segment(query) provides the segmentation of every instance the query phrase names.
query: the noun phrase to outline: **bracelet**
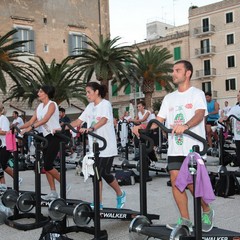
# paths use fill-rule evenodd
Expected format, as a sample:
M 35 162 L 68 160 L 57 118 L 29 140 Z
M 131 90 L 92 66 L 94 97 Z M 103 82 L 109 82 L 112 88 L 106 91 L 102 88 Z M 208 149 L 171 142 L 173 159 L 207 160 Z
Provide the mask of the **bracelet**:
M 191 129 L 190 128 L 189 124 L 185 123 L 184 125 L 185 125 L 189 128 L 187 130 Z
M 35 128 L 33 123 L 31 126 L 32 130 L 36 129 Z

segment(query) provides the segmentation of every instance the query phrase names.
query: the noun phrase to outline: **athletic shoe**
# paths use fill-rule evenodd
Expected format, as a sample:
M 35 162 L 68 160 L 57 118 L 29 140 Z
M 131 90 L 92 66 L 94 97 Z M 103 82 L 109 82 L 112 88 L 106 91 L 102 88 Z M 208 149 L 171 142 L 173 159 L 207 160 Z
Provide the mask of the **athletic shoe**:
M 119 209 L 123 208 L 124 205 L 126 201 L 126 195 L 125 191 L 122 191 L 122 195 L 121 196 L 117 196 L 116 201 L 117 199 L 117 204 L 116 208 Z
M 172 230 L 180 226 L 187 226 L 190 232 L 193 232 L 192 223 L 189 219 L 187 219 L 180 217 L 177 222 L 176 224 L 167 224 L 166 227 L 167 228 L 171 230 Z
M 94 203 L 91 203 L 90 206 L 94 211 Z M 104 204 L 100 203 L 100 210 L 103 210 L 103 205 Z
M 1 192 L 5 192 L 7 189 L 7 185 L 5 184 L 0 184 L 0 190 Z
M 58 195 L 56 191 L 51 191 L 50 193 L 44 196 L 42 196 L 42 199 L 47 201 L 48 200 L 52 200 L 50 201 L 54 200 L 58 198 Z
M 19 183 L 19 187 L 23 181 L 23 178 L 19 177 L 19 182 L 18 180 Z
M 214 210 L 210 208 L 210 211 L 208 212 L 203 212 L 202 215 L 202 231 L 204 232 L 208 232 L 212 230 L 213 226 Z

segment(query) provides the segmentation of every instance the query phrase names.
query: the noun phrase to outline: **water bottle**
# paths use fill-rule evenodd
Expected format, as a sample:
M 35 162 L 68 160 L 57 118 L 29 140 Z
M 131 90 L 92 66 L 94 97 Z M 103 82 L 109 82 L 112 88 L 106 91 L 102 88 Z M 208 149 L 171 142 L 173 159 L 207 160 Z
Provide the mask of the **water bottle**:
M 189 163 L 188 165 L 189 171 L 191 175 L 195 175 L 197 171 L 197 163 L 195 157 L 195 155 L 193 151 L 194 150 L 190 150 L 189 154 L 188 155 L 189 159 Z
M 35 155 L 35 148 L 33 139 L 32 139 L 29 149 L 29 155 L 31 156 Z

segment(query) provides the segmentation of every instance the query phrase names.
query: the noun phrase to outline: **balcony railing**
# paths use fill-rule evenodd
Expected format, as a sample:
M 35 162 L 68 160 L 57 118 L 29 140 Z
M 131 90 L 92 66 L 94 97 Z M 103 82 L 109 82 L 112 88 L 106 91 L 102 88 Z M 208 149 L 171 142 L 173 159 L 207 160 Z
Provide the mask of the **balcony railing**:
M 144 92 L 135 92 L 137 93 L 132 93 L 129 95 L 130 99 L 131 100 L 132 99 L 136 99 L 134 98 L 138 99 L 146 97 L 144 96 L 146 95 L 142 93 Z
M 194 28 L 194 36 L 199 37 L 205 36 L 207 35 L 211 35 L 215 33 L 215 26 L 213 25 L 209 25 L 209 26 Z
M 196 49 L 195 50 L 195 55 L 198 57 L 210 56 L 215 54 L 216 52 L 216 47 L 214 46 L 207 46 L 207 47 Z
M 196 70 L 196 78 L 211 78 L 216 76 L 216 69 L 214 68 L 209 68 L 211 69 L 201 70 Z

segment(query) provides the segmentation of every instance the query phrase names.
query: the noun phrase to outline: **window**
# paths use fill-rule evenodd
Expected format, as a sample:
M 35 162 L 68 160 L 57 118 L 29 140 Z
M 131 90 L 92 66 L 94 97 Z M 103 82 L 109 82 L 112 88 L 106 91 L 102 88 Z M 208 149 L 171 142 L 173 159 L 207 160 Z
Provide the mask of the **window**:
M 115 108 L 113 108 L 113 117 L 115 118 L 119 118 L 119 109 Z
M 125 89 L 124 92 L 127 96 L 128 95 L 131 93 L 131 86 L 132 85 L 128 84 Z
M 181 47 L 175 47 L 174 50 L 174 61 L 180 60 L 181 58 Z
M 232 90 L 236 90 L 236 79 L 234 78 L 230 78 L 232 79 L 226 79 L 225 85 L 226 87 L 226 91 Z
M 161 91 L 162 89 L 162 87 L 160 83 L 155 81 L 155 87 L 156 91 Z
M 209 39 L 205 39 L 203 40 L 202 40 L 200 44 L 201 46 L 200 45 L 201 49 L 201 54 L 208 53 L 210 52 L 210 40 Z
M 228 34 L 227 37 L 227 45 L 234 44 L 234 34 Z
M 18 30 L 14 35 L 14 41 L 22 41 L 31 40 L 30 42 L 24 43 L 22 47 L 19 47 L 19 51 L 33 53 L 35 53 L 34 36 L 34 31 L 29 28 L 25 27 L 16 27 L 17 31 Z
M 209 30 L 209 19 L 207 18 L 203 19 L 202 20 L 202 26 L 203 30 L 202 28 L 203 32 L 208 32 Z
M 78 33 L 73 33 L 69 34 L 69 55 L 78 55 L 81 51 L 81 49 L 87 48 L 87 43 L 86 45 L 87 37 L 85 35 Z
M 235 56 L 228 56 L 227 59 L 227 64 L 228 68 L 235 67 Z
M 211 75 L 211 65 L 210 60 L 205 60 L 204 63 L 204 76 L 209 75 Z
M 118 96 L 118 92 L 117 89 L 117 87 L 118 89 L 117 84 L 113 84 L 112 87 L 112 96 Z
M 202 85 L 202 89 L 205 93 L 208 92 L 212 92 L 211 83 L 212 82 L 203 82 Z
M 48 52 L 48 44 L 44 44 L 44 52 Z
M 226 23 L 232 23 L 233 21 L 233 12 L 228 12 L 230 13 L 226 13 Z

